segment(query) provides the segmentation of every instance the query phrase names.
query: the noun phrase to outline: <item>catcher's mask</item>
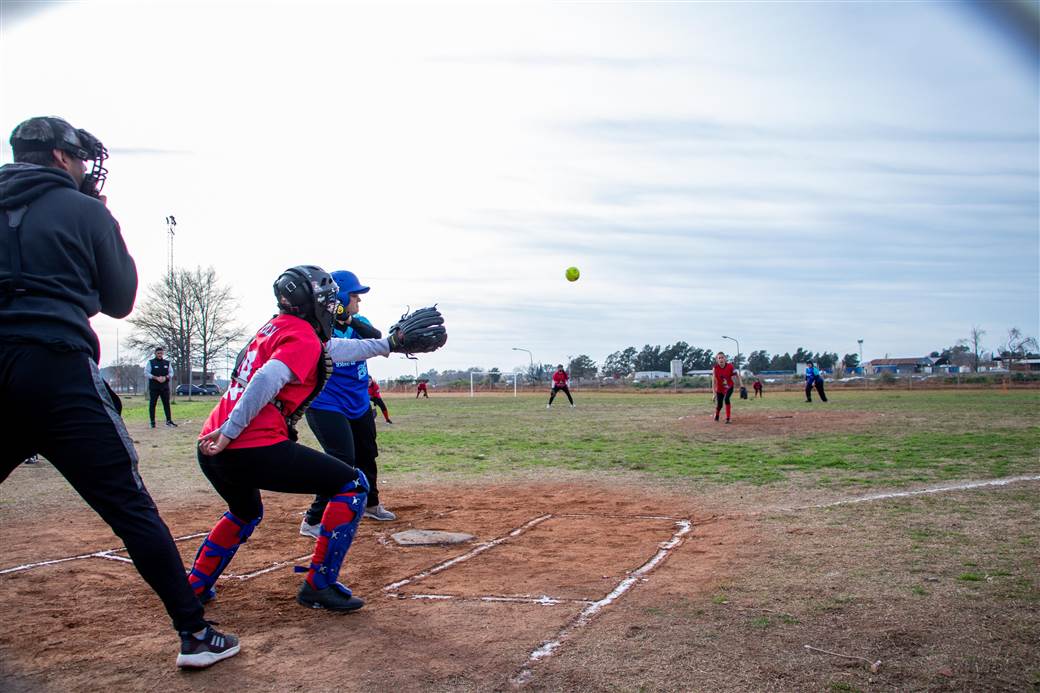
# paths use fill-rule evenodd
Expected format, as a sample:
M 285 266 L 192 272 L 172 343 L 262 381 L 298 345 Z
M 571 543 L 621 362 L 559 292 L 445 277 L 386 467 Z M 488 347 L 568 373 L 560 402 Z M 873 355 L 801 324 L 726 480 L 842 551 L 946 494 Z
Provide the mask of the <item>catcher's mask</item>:
M 98 139 L 85 130 L 73 128 L 66 120 L 56 117 L 33 117 L 16 126 L 9 140 L 14 153 L 33 152 L 49 152 L 55 149 L 63 151 L 81 160 L 91 163 L 91 169 L 84 175 L 79 188 L 80 192 L 98 198 L 107 176 L 107 170 L 103 165 L 108 156 L 107 149 Z
M 280 311 L 305 319 L 313 326 L 322 342 L 328 341 L 333 335 L 333 323 L 338 305 L 337 295 L 338 286 L 331 276 L 318 266 L 297 266 L 286 270 L 274 282 L 273 287 Z

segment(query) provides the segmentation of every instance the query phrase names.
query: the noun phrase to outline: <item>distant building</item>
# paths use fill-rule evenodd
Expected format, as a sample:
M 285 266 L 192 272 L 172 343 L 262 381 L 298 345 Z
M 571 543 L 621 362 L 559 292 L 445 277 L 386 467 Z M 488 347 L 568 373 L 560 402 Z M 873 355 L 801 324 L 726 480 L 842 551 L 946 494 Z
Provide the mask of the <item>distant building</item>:
M 640 371 L 634 373 L 633 378 L 634 381 L 647 381 L 665 379 L 670 379 L 673 377 L 671 373 L 667 371 Z
M 1023 358 L 994 357 L 994 361 L 999 365 L 1000 369 L 1006 369 L 1012 372 L 1040 372 L 1040 356 L 1030 354 Z
M 910 357 L 908 358 L 898 358 L 876 359 L 870 361 L 866 364 L 870 372 L 875 375 L 886 373 L 897 375 L 906 375 L 927 372 L 926 369 L 930 371 L 933 361 L 930 357 Z

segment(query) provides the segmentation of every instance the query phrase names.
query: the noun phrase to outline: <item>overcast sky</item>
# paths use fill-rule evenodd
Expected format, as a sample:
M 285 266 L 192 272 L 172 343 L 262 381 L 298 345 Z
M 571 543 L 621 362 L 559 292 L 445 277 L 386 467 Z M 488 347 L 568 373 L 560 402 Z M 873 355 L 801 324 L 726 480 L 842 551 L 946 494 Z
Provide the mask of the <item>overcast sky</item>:
M 4 0 L 0 39 L 0 158 L 12 160 L 6 137 L 17 122 L 34 115 L 60 115 L 104 140 L 111 153 L 106 192 L 146 287 L 166 270 L 166 215 L 176 215 L 175 264 L 213 266 L 240 298 L 239 322 L 255 331 L 273 312 L 272 280 L 287 266 L 305 263 L 355 271 L 370 287 L 361 311 L 383 329 L 408 307 L 438 303 L 448 319 L 449 342 L 441 352 L 421 358 L 418 369 L 527 366 L 527 348 L 536 362 L 555 363 L 582 353 L 597 361 L 625 346 L 676 342 L 733 352 L 723 334 L 738 338 L 742 350 L 855 352 L 862 337 L 864 358 L 919 355 L 951 344 L 979 324 L 991 349 L 1015 326 L 1035 337 L 1040 319 L 1040 149 L 1036 58 L 978 13 L 952 2 L 443 5 L 356 5 L 285 3 L 16 3 Z M 129 324 L 100 316 L 92 321 L 102 340 L 102 365 L 112 362 Z M 396 356 L 370 364 L 377 378 L 414 372 L 414 364 Z M 576 284 L 563 278 L 570 264 L 583 271 Z

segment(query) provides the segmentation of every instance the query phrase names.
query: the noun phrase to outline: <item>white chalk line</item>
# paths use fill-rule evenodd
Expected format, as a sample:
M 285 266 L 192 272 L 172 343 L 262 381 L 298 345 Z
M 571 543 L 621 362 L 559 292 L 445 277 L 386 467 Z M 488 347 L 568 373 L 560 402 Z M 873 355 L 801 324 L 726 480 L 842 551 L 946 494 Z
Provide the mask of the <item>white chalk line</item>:
M 933 494 L 995 486 L 1003 486 L 1015 483 L 1030 481 L 1040 481 L 1040 475 L 1022 475 L 1024 476 L 1009 477 L 946 485 L 910 491 L 872 494 L 825 503 L 801 506 L 790 508 L 782 508 L 777 511 L 793 511 L 809 509 L 818 509 L 850 504 L 916 496 L 920 495 Z
M 582 599 L 551 597 L 547 595 L 536 597 L 504 596 L 496 595 L 470 596 L 438 594 L 417 594 L 405 595 L 396 592 L 393 596 L 402 599 L 433 601 L 451 601 L 456 602 L 477 601 L 484 602 L 532 604 L 546 606 L 553 606 L 563 604 L 580 604 L 587 605 L 592 604 L 595 600 L 587 599 Z
M 221 575 L 219 579 L 234 579 L 242 581 L 248 580 L 253 578 L 279 569 L 286 566 L 295 564 L 312 557 L 314 553 L 309 553 L 303 556 L 289 560 L 276 562 L 267 567 L 250 573 L 242 574 L 234 574 L 230 573 Z
M 553 517 L 553 514 L 546 514 L 531 520 L 519 527 L 512 530 L 507 534 L 477 546 L 469 552 L 443 562 L 411 576 L 385 586 L 383 590 L 390 593 L 407 584 L 418 581 L 447 569 L 461 562 L 465 561 L 490 549 L 512 538 L 521 534 L 532 527 Z
M 96 557 L 108 552 L 97 552 L 91 553 L 31 563 L 12 567 L 0 570 L 0 575 L 22 571 L 44 566 L 52 565 L 76 560 L 87 559 Z
M 991 479 L 922 489 L 911 491 L 873 494 L 826 503 L 784 508 L 758 512 L 790 512 L 808 509 L 817 509 L 872 501 L 964 490 L 993 486 L 1002 486 L 1021 482 L 1040 481 L 1040 475 L 1021 475 L 1021 476 Z M 133 562 L 111 554 L 127 551 L 124 546 L 96 552 L 36 562 L 0 569 L 0 575 L 18 572 L 78 560 L 94 558 L 105 558 L 127 562 Z M 173 538 L 175 542 L 207 536 L 208 532 L 199 532 Z M 659 516 L 635 516 L 639 519 L 650 519 L 673 520 L 674 518 Z M 428 576 L 431 572 L 414 576 L 401 584 Z M 550 514 L 531 521 L 537 523 L 554 516 Z M 473 551 L 482 552 L 492 546 L 482 546 Z M 240 579 L 247 579 L 256 575 L 247 574 L 243 576 L 234 576 Z M 561 514 L 557 516 L 584 516 L 581 514 Z M 450 566 L 436 567 L 436 573 Z M 472 556 L 468 555 L 452 561 L 464 560 Z M 384 588 L 384 590 L 394 589 L 394 584 Z M 263 571 L 268 573 L 270 568 Z
M 555 638 L 544 643 L 533 651 L 524 665 L 511 681 L 515 684 L 521 685 L 531 678 L 533 666 L 553 653 L 571 633 L 587 625 L 596 615 L 601 610 L 625 594 L 644 576 L 658 566 L 677 547 L 682 543 L 684 537 L 692 528 L 692 523 L 688 519 L 677 522 L 678 528 L 671 539 L 661 544 L 658 552 L 645 563 L 619 582 L 607 596 L 590 604 L 556 634 Z

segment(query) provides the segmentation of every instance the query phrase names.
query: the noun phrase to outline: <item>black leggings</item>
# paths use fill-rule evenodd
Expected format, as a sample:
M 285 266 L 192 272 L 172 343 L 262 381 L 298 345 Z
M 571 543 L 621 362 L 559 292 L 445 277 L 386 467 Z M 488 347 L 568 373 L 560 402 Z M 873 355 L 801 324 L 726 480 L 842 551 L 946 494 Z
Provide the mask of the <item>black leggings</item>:
M 378 406 L 386 420 L 389 420 L 389 416 L 388 409 L 384 402 L 382 398 L 377 396 L 371 398 L 371 402 Z
M 348 419 L 343 413 L 311 408 L 306 411 L 306 420 L 317 440 L 326 453 L 354 467 L 361 469 L 369 483 L 367 506 L 372 507 L 379 504 L 379 498 L 377 482 L 378 470 L 376 460 L 378 453 L 375 422 L 371 416 L 365 415 L 357 419 Z M 322 516 L 330 494 L 318 494 L 307 513 L 306 517 L 309 524 L 318 524 Z
M 564 385 L 565 386 L 554 386 L 552 389 L 549 400 L 549 404 L 551 404 L 556 396 L 557 392 L 562 391 L 567 397 L 570 403 L 573 404 L 573 399 L 569 390 L 568 386 Z
M 721 410 L 724 404 L 730 404 L 731 397 L 734 391 L 734 387 L 729 387 L 725 393 L 715 392 L 716 408 L 717 412 Z
M 806 383 L 805 389 L 806 401 L 812 401 L 812 391 L 814 384 L 822 402 L 828 402 L 824 389 L 823 378 L 814 379 L 814 383 Z
M 334 457 L 287 440 L 268 446 L 226 449 L 214 456 L 206 456 L 198 452 L 198 460 L 202 471 L 228 505 L 229 511 L 244 523 L 253 522 L 262 516 L 260 489 L 279 492 L 323 495 L 331 497 L 358 478 L 357 471 L 351 466 Z
M 0 465 L 0 482 L 27 458 L 36 453 L 43 454 L 122 541 L 141 576 L 159 596 L 178 631 L 197 631 L 205 627 L 203 608 L 189 586 L 180 553 L 138 473 L 138 454 L 117 410 L 117 398 L 108 393 L 95 363 L 85 353 L 51 350 L 41 346 L 22 344 L 0 344 Z

